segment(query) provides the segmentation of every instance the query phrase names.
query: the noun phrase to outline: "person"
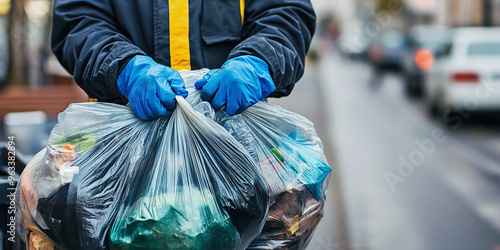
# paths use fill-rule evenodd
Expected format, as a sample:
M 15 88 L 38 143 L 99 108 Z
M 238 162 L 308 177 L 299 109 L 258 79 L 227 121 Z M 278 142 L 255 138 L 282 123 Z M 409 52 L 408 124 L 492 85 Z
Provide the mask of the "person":
M 224 107 L 229 115 L 243 112 L 248 107 L 268 97 L 280 97 L 289 95 L 294 85 L 303 74 L 305 59 L 315 28 L 316 16 L 309 0 L 116 0 L 54 0 L 53 27 L 51 41 L 52 50 L 65 69 L 73 75 L 76 82 L 90 97 L 98 100 L 125 104 L 129 102 L 136 115 L 144 121 L 171 114 L 175 107 L 175 95 L 188 96 L 178 70 L 208 68 L 212 69 L 195 86 L 200 89 L 202 99 L 210 102 L 217 111 Z

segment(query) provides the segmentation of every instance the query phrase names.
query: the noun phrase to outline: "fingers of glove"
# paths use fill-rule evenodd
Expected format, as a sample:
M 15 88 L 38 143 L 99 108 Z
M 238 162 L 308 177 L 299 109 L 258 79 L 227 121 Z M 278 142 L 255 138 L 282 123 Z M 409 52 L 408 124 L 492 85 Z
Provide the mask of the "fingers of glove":
M 148 101 L 146 100 L 144 100 L 143 107 L 144 112 L 147 118 L 147 120 L 152 120 L 158 117 L 159 116 L 155 115 L 153 111 L 149 105 Z
M 236 98 L 228 98 L 226 112 L 230 115 L 239 114 L 241 113 L 249 107 L 254 104 L 258 102 L 258 100 L 254 95 L 250 95 L 242 93 L 241 95 Z
M 198 89 L 202 88 L 207 82 L 208 80 L 218 69 L 215 69 L 211 70 L 204 75 L 202 79 L 198 80 L 195 84 L 195 88 Z
M 145 113 L 143 107 L 137 102 L 130 102 L 130 105 L 132 109 L 138 118 L 144 121 L 150 120 Z
M 201 92 L 201 96 L 202 100 L 207 101 L 209 101 L 214 97 L 215 93 L 221 89 L 221 80 L 222 74 L 218 73 L 211 76 L 203 87 Z
M 179 72 L 175 70 L 172 69 L 172 71 L 168 77 L 167 80 L 169 83 L 173 92 L 178 95 L 183 96 L 185 99 L 188 95 L 188 92 L 185 87 L 184 81 Z
M 240 108 L 240 104 L 237 102 L 233 100 L 229 100 L 227 104 L 226 103 L 226 108 L 225 112 L 229 115 L 233 115 L 237 113 L 235 112 Z
M 227 90 L 225 89 L 219 89 L 211 101 L 212 107 L 213 107 L 215 111 L 217 111 L 221 110 L 222 106 L 226 104 L 227 98 Z
M 152 98 L 148 100 L 148 104 L 150 111 L 151 109 L 151 114 L 149 114 L 155 118 L 167 116 L 171 114 L 171 111 L 166 108 L 161 102 L 158 98 Z
M 229 115 L 234 115 L 240 108 L 245 101 L 243 96 L 243 92 L 242 91 L 237 89 L 233 89 L 229 94 L 228 98 L 227 96 L 226 109 L 226 113 Z
M 248 108 L 259 101 L 255 100 L 257 99 L 250 99 L 252 100 L 247 100 L 244 102 L 240 104 L 240 106 L 236 112 L 236 114 L 240 114 L 242 113 Z
M 172 111 L 176 108 L 175 94 L 172 89 L 170 85 L 167 82 L 166 78 L 162 77 L 160 77 L 156 80 L 158 81 L 157 83 L 156 96 L 164 106 L 168 110 Z
M 186 86 L 183 85 L 179 86 L 171 86 L 173 92 L 177 95 L 179 95 L 183 97 L 183 98 L 187 98 L 188 94 L 188 92 L 185 87 Z
M 151 99 L 156 98 L 156 93 L 155 89 L 156 89 L 155 85 L 152 81 L 151 84 L 147 85 L 143 95 L 142 94 L 141 102 L 140 102 L 145 114 L 148 118 L 150 120 L 157 118 L 158 116 L 155 112 L 150 102 Z
M 153 111 L 154 116 L 158 117 L 162 117 L 170 115 L 171 113 L 164 105 L 161 101 L 158 95 L 161 93 L 157 92 L 155 96 L 152 96 L 147 99 L 149 108 Z

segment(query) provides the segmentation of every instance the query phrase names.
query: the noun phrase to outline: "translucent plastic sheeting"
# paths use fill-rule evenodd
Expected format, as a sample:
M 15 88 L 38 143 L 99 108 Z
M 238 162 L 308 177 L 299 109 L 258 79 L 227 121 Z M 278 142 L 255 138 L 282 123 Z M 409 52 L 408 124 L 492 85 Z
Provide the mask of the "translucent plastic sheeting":
M 252 106 L 239 115 L 229 116 L 222 110 L 214 114 L 206 109 L 202 113 L 221 124 L 229 133 L 241 143 L 259 165 L 270 188 L 271 201 L 268 216 L 263 230 L 248 248 L 253 249 L 305 249 L 309 243 L 314 230 L 322 217 L 326 194 L 327 186 L 329 182 L 331 171 L 324 153 L 321 141 L 317 135 L 312 122 L 305 117 L 263 101 Z M 186 86 L 190 91 L 192 100 L 199 100 L 199 92 L 193 91 L 195 87 L 189 84 L 193 81 L 187 81 Z M 194 78 L 201 78 L 204 74 L 200 75 Z
M 248 249 L 306 249 L 314 230 L 322 217 L 328 181 L 331 170 L 327 163 L 321 142 L 315 131 L 312 123 L 304 117 L 277 106 L 264 102 L 260 102 L 238 116 L 229 117 L 221 112 L 217 114 L 218 120 L 250 153 L 258 163 L 270 188 L 271 200 L 268 218 L 261 235 L 254 240 Z
M 264 224 L 269 205 L 269 190 L 257 164 L 241 144 L 234 139 L 223 127 L 193 109 L 187 101 L 180 98 L 176 109 L 171 117 L 147 122 L 139 121 L 129 107 L 103 103 L 87 103 L 71 104 L 59 117 L 58 125 L 52 131 L 47 147 L 32 160 L 22 176 L 19 185 L 18 200 L 22 231 L 28 235 L 31 231 L 44 237 L 59 249 L 151 248 L 216 249 L 243 249 L 259 234 Z M 208 107 L 198 101 L 194 106 Z
M 239 115 L 229 117 L 225 112 L 213 110 L 209 103 L 201 101 L 199 91 L 194 89 L 194 83 L 209 70 L 204 69 L 197 71 L 181 71 L 189 93 L 187 100 L 179 99 L 177 108 L 171 117 L 144 122 L 136 118 L 130 108 L 112 104 L 98 103 L 73 104 L 59 116 L 59 123 L 52 132 L 47 148 L 35 156 L 21 177 L 18 196 L 21 230 L 25 235 L 35 231 L 38 243 L 43 237 L 60 249 L 96 249 L 109 247 L 119 249 L 145 248 L 188 249 L 305 249 L 323 213 L 326 188 L 331 170 L 326 161 L 321 143 L 311 122 L 302 116 L 266 102 L 260 102 Z

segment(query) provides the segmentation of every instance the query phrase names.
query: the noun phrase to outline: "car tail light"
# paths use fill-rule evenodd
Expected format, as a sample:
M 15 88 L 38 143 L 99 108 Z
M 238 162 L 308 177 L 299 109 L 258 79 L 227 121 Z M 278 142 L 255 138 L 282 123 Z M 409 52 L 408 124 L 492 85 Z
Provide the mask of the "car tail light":
M 473 72 L 457 72 L 453 74 L 452 75 L 452 81 L 458 83 L 477 83 L 479 80 L 479 76 L 477 73 Z
M 416 64 L 420 69 L 424 70 L 428 70 L 433 67 L 434 62 L 434 58 L 432 52 L 426 49 L 420 49 L 415 53 L 415 57 L 414 59 Z

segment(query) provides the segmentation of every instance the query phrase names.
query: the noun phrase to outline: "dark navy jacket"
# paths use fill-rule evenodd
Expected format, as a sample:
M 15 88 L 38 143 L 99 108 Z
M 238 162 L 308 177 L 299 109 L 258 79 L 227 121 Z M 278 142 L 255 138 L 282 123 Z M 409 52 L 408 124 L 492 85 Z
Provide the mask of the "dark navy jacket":
M 122 97 L 116 86 L 116 79 L 128 61 L 135 55 L 148 55 L 161 64 L 172 66 L 172 59 L 180 56 L 171 54 L 171 50 L 180 54 L 189 69 L 210 68 L 218 68 L 228 59 L 243 55 L 254 55 L 266 61 L 277 89 L 271 96 L 276 97 L 288 95 L 303 73 L 305 57 L 315 28 L 315 14 L 309 0 L 170 0 L 171 4 L 177 6 L 169 6 L 169 0 L 55 0 L 54 5 L 52 40 L 52 50 L 61 63 L 74 77 L 79 86 L 91 97 L 104 101 Z M 183 44 L 182 35 L 177 35 L 183 24 L 187 25 Z M 186 49 L 184 54 L 182 49 L 176 49 L 179 43 Z M 170 17 L 176 21 L 170 24 Z

